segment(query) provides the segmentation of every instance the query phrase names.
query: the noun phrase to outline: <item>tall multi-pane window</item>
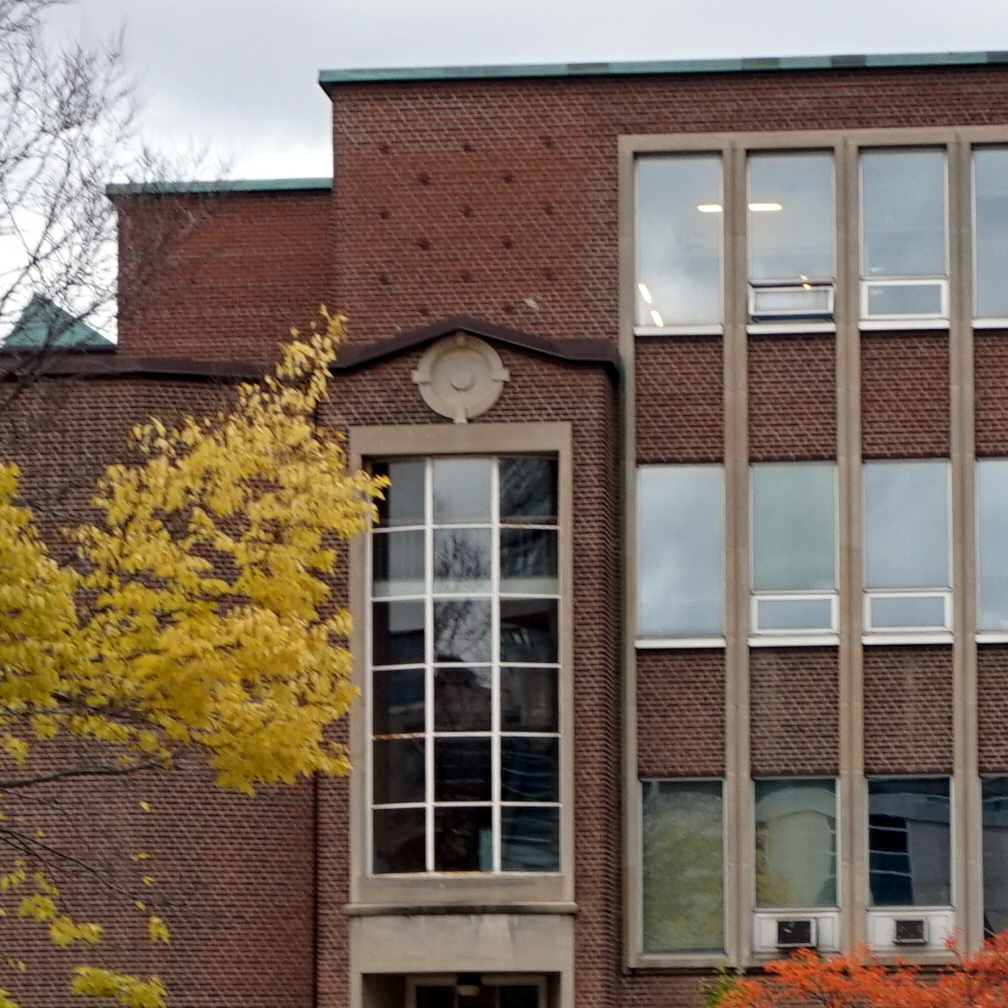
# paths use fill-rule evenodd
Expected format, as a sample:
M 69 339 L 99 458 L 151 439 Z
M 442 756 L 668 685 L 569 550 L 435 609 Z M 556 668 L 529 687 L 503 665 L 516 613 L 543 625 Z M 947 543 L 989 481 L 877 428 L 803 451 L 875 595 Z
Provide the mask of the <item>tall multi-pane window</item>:
M 951 906 L 950 799 L 948 778 L 880 778 L 868 780 L 868 808 L 869 884 L 872 907 L 903 906 Z
M 721 158 L 714 156 L 645 156 L 636 161 L 636 327 L 645 329 L 716 324 L 722 320 L 722 225 Z
M 671 466 L 643 466 L 638 470 L 637 573 L 638 617 L 637 636 L 644 638 L 716 638 L 723 633 L 724 593 L 724 472 L 720 465 L 675 465 Z
M 836 807 L 834 783 L 832 779 L 775 779 L 755 781 L 755 895 L 757 908 L 811 908 L 835 906 L 837 901 L 836 868 Z
M 875 461 L 864 464 L 864 521 L 865 624 L 867 631 L 909 631 L 948 630 L 951 626 L 949 554 L 950 507 L 949 496 L 949 464 L 943 460 L 918 460 L 910 461 Z
M 645 953 L 718 951 L 723 948 L 723 802 L 721 782 L 700 780 L 651 780 L 643 782 L 643 847 L 642 856 L 643 886 L 643 946 Z
M 944 150 L 919 148 L 868 150 L 861 154 L 862 259 L 861 315 L 866 320 L 945 318 L 948 314 L 948 267 L 946 161 Z
M 1008 459 L 997 459 L 982 459 L 977 462 L 977 509 L 978 629 L 982 631 L 1008 633 Z
M 554 459 L 518 456 L 493 458 L 448 457 L 380 462 L 372 468 L 391 480 L 371 537 L 371 708 L 372 872 L 555 872 L 559 870 L 559 761 L 558 679 L 559 669 L 557 465 Z
M 754 321 L 827 319 L 832 317 L 835 274 L 835 216 L 832 154 L 816 152 L 752 154 L 748 162 L 748 191 L 749 315 Z
M 974 202 L 973 230 L 974 242 L 974 316 L 978 318 L 1008 319 L 1008 147 L 981 147 L 974 150 L 973 158 Z
M 836 464 L 829 462 L 803 463 L 761 463 L 751 466 L 752 523 L 751 546 L 752 576 L 752 629 L 754 633 L 776 633 L 830 631 L 836 629 L 836 567 L 837 545 L 836 516 Z

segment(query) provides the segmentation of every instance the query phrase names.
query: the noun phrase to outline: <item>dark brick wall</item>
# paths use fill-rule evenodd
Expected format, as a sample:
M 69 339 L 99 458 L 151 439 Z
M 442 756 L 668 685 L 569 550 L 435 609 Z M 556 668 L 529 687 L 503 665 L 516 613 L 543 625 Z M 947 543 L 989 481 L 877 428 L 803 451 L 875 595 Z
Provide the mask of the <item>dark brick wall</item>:
M 637 698 L 638 774 L 642 778 L 723 776 L 725 751 L 725 657 L 722 649 L 640 650 L 637 659 Z
M 762 336 L 750 338 L 748 348 L 749 444 L 750 458 L 754 461 L 780 461 L 836 458 L 835 336 L 780 337 Z
M 831 775 L 836 773 L 839 765 L 839 708 L 838 657 L 835 648 L 761 648 L 750 649 L 750 704 L 751 762 L 753 776 Z
M 866 458 L 903 458 L 927 456 L 947 456 L 949 452 L 949 412 L 948 333 L 919 333 L 865 333 L 861 340 L 862 400 L 862 449 Z
M 1005 351 L 1008 339 L 1008 332 L 983 330 L 974 333 L 975 407 L 975 426 L 976 450 L 978 455 L 1008 455 L 1008 355 Z
M 871 774 L 951 773 L 953 756 L 952 745 L 952 677 L 951 648 L 942 646 L 918 646 L 912 647 L 876 646 L 864 650 L 865 772 Z
M 979 645 L 977 654 L 978 696 L 978 722 L 979 736 L 978 755 L 980 773 L 1008 773 L 1008 649 L 1003 645 Z

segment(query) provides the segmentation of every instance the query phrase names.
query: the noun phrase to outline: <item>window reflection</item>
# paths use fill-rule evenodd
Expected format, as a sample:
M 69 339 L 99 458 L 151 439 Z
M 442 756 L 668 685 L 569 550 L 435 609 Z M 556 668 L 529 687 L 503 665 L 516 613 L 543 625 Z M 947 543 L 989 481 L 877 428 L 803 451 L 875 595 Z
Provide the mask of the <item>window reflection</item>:
M 1008 631 L 1008 459 L 984 459 L 977 462 L 978 538 L 978 567 L 979 571 L 978 614 L 979 629 L 989 631 Z
M 974 273 L 975 295 L 974 316 L 981 318 L 1008 318 L 1008 147 L 977 148 L 974 152 L 974 228 L 975 260 Z
M 949 783 L 947 778 L 904 778 L 868 780 L 869 817 L 869 878 L 872 906 L 947 906 L 951 904 L 950 867 L 950 814 Z
M 989 937 L 1008 928 L 1008 776 L 984 777 L 982 784 L 982 809 L 984 920 L 984 934 Z

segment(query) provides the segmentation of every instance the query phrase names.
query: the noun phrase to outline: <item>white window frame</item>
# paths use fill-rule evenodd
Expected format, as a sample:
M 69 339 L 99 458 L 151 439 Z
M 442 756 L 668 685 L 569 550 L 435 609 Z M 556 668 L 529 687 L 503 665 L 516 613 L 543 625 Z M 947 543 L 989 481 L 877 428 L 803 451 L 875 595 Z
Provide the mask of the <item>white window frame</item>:
M 489 530 L 492 538 L 490 589 L 483 591 L 436 591 L 434 584 L 433 546 L 434 532 L 439 526 L 433 521 L 433 464 L 440 459 L 467 457 L 430 455 L 414 458 L 424 464 L 425 519 L 422 525 L 396 526 L 393 534 L 406 531 L 423 531 L 425 539 L 425 590 L 423 596 L 372 595 L 371 602 L 424 601 L 426 627 L 432 626 L 435 601 L 487 599 L 491 607 L 491 656 L 488 664 L 492 673 L 491 702 L 491 727 L 487 730 L 444 732 L 435 728 L 435 667 L 442 664 L 433 653 L 433 634 L 426 634 L 424 662 L 425 726 L 423 733 L 409 733 L 423 742 L 425 765 L 425 794 L 423 802 L 374 802 L 373 797 L 373 754 L 367 761 L 368 792 L 371 797 L 367 826 L 370 874 L 396 877 L 404 874 L 441 876 L 452 871 L 434 868 L 437 809 L 454 807 L 467 809 L 490 808 L 491 816 L 492 863 L 489 868 L 472 870 L 474 874 L 511 874 L 502 865 L 503 812 L 508 808 L 556 809 L 558 849 L 560 842 L 561 803 L 559 799 L 561 768 L 557 768 L 558 799 L 553 802 L 514 802 L 501 799 L 502 741 L 506 738 L 555 739 L 560 760 L 560 724 L 555 732 L 507 732 L 500 725 L 501 667 L 512 664 L 555 672 L 559 706 L 560 663 L 506 662 L 498 654 L 499 604 L 513 598 L 556 601 L 559 613 L 560 595 L 556 593 L 511 593 L 500 590 L 499 539 L 502 530 L 512 528 L 555 532 L 559 544 L 559 524 L 520 524 L 503 522 L 499 513 L 499 483 L 500 461 L 520 454 L 469 455 L 469 458 L 492 461 L 489 521 L 450 523 L 450 528 Z M 436 801 L 435 751 L 438 739 L 488 739 L 490 743 L 490 798 L 485 801 L 472 800 Z M 406 873 L 374 871 L 374 811 L 399 809 L 424 810 L 426 870 Z M 368 538 L 368 569 L 371 570 L 373 537 L 391 533 L 375 530 Z M 417 668 L 418 663 L 411 662 L 404 665 L 381 665 L 382 671 Z M 372 709 L 371 675 L 366 694 L 369 713 Z M 370 653 L 369 637 L 368 669 L 375 669 Z M 519 873 L 538 876 L 557 872 L 535 872 Z M 559 659 L 560 642 L 556 642 Z M 559 557 L 557 577 L 559 589 Z
M 871 278 L 861 280 L 860 301 L 860 312 L 863 329 L 874 323 L 886 323 L 879 328 L 890 328 L 889 322 L 901 320 L 936 320 L 947 321 L 949 314 L 949 281 L 947 276 L 924 278 Z M 869 313 L 870 294 L 873 287 L 909 287 L 909 286 L 926 287 L 938 286 L 940 294 L 940 310 L 936 313 Z

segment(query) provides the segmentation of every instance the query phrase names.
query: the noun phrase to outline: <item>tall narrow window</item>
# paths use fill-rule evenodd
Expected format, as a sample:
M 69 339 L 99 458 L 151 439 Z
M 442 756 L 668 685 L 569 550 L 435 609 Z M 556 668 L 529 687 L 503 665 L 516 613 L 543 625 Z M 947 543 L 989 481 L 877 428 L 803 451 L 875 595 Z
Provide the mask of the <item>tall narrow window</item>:
M 861 155 L 862 206 L 862 317 L 866 319 L 943 318 L 948 314 L 948 270 L 945 150 L 904 149 L 869 151 Z
M 723 224 L 720 157 L 711 156 L 656 156 L 639 158 L 636 163 L 636 324 L 639 330 L 716 324 L 721 322 L 722 246 Z
M 979 583 L 978 588 L 978 629 L 982 631 L 1006 633 L 1008 629 L 1008 459 L 984 459 L 977 462 L 978 535 L 977 542 Z
M 974 212 L 973 229 L 975 249 L 974 270 L 974 317 L 1003 319 L 1008 318 L 1008 148 L 1002 147 L 978 148 L 974 151 Z
M 835 272 L 835 227 L 833 159 L 831 154 L 816 152 L 753 154 L 748 161 L 748 232 L 750 295 L 750 316 L 754 321 L 832 319 Z
M 793 780 L 756 780 L 755 785 L 756 870 L 756 907 L 761 908 L 811 908 L 835 906 L 837 901 L 836 874 L 836 820 L 834 782 L 830 779 Z
M 378 463 L 373 468 L 391 479 L 372 537 L 371 673 L 372 755 L 371 763 L 373 872 L 378 873 L 463 871 L 520 872 L 559 871 L 558 568 L 556 463 L 551 458 L 476 458 L 448 457 Z
M 638 583 L 638 637 L 665 638 L 713 638 L 723 634 L 724 522 L 723 468 L 716 465 L 688 465 L 684 466 L 643 466 L 638 471 L 638 534 L 637 557 Z
M 643 945 L 645 953 L 716 951 L 723 948 L 723 834 L 722 785 L 720 781 L 651 780 L 643 782 Z
M 1004 931 L 1008 926 L 1008 777 L 998 776 L 982 779 L 982 819 L 984 914 L 983 919 L 985 936 L 989 936 Z
M 836 479 L 834 462 L 764 463 L 752 465 L 752 628 L 754 633 L 775 633 L 831 631 L 836 629 Z
M 868 780 L 869 882 L 872 906 L 951 906 L 950 821 L 949 779 L 945 778 L 891 778 Z
M 864 469 L 864 502 L 865 624 L 868 631 L 948 630 L 951 626 L 949 563 L 949 466 L 944 460 L 866 462 Z

